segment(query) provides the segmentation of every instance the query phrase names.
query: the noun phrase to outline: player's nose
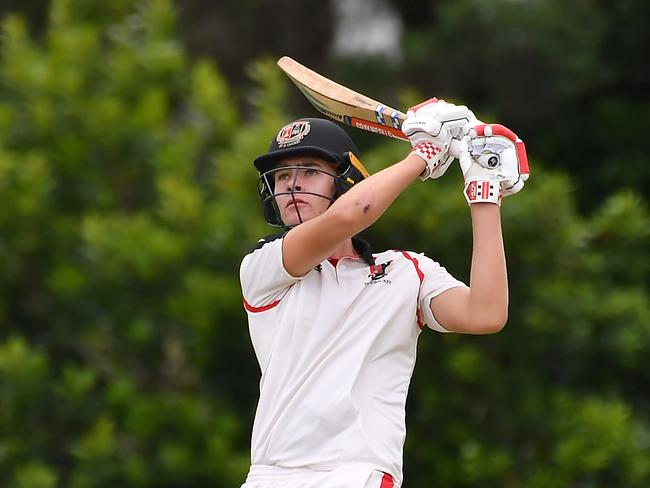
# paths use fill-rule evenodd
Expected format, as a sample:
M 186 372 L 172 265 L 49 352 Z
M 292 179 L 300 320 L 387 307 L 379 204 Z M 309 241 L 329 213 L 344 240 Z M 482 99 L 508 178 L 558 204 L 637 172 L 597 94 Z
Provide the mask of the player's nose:
M 299 182 L 293 181 L 294 182 L 290 182 L 287 186 L 287 190 L 288 192 L 295 191 L 300 191 L 302 190 L 302 186 Z
M 303 186 L 303 185 L 300 179 L 300 175 L 299 173 L 295 173 L 288 184 L 287 192 L 288 191 L 301 191 Z

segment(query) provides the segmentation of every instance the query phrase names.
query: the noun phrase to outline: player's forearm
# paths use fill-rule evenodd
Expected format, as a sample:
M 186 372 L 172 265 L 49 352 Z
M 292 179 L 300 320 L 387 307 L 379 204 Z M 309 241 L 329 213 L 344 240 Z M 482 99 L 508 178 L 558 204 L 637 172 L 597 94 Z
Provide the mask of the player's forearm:
M 500 210 L 498 206 L 488 203 L 478 203 L 471 206 L 473 234 L 473 249 L 470 279 L 469 316 L 471 324 L 478 324 L 488 332 L 496 332 L 504 326 L 507 319 L 508 309 L 508 290 L 506 265 L 500 218 Z
M 339 216 L 341 225 L 346 226 L 346 234 L 352 236 L 366 228 L 376 221 L 387 209 L 407 186 L 411 184 L 424 169 L 424 162 L 420 157 L 411 154 L 403 160 L 372 175 L 356 185 L 334 202 L 327 212 Z

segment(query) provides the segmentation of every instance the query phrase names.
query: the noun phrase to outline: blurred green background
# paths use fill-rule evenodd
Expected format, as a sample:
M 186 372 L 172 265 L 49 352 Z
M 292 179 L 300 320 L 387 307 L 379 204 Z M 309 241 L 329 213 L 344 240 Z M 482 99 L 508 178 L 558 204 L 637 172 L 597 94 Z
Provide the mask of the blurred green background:
M 371 97 L 402 107 L 434 95 L 469 105 L 481 119 L 510 125 L 526 142 L 533 173 L 523 192 L 506 200 L 502 209 L 511 288 L 510 321 L 501 334 L 482 337 L 423 333 L 408 405 L 405 475 L 406 487 L 650 487 L 650 155 L 649 1 L 483 0 L 267 2 L 244 0 L 229 2 L 150 0 L 0 2 L 0 486 L 23 488 L 80 487 L 238 487 L 247 473 L 251 425 L 258 391 L 259 371 L 249 340 L 238 280 L 239 261 L 257 239 L 273 231 L 261 219 L 252 158 L 264 151 L 279 127 L 295 116 L 316 114 L 273 64 L 286 54 Z M 471 239 L 469 213 L 460 192 L 462 178 L 456 168 L 439 181 L 413 185 L 377 224 L 363 234 L 377 248 L 404 248 L 427 252 L 461 279 L 468 279 Z M 373 172 L 404 156 L 409 145 L 349 129 L 362 150 L 362 159 Z

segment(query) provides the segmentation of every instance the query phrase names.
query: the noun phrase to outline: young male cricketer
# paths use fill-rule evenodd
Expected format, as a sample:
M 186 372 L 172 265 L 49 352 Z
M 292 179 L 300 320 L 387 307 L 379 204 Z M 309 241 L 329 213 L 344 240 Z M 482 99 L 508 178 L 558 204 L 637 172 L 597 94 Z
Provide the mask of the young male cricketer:
M 497 333 L 506 323 L 508 302 L 507 274 L 500 220 L 500 199 L 521 189 L 528 172 L 524 143 L 503 126 L 481 124 L 467 108 L 432 99 L 410 109 L 402 130 L 409 136 L 414 150 L 404 159 L 370 177 L 357 158 L 358 152 L 346 132 L 334 122 L 321 119 L 302 118 L 283 127 L 271 144 L 269 152 L 253 161 L 260 174 L 259 189 L 266 221 L 287 231 L 264 239 L 242 261 L 240 275 L 252 342 L 261 370 L 260 395 L 252 432 L 252 464 L 243 488 L 388 488 L 401 486 L 406 397 L 415 362 L 417 339 L 425 326 L 437 331 L 477 334 Z M 354 236 L 375 222 L 414 180 L 440 177 L 454 159 L 451 154 L 453 126 L 457 126 L 459 112 L 468 122 L 456 137 L 462 139 L 461 151 L 456 150 L 465 179 L 464 195 L 471 207 L 473 246 L 469 287 L 452 277 L 442 266 L 422 254 L 392 250 L 373 254 L 367 243 Z

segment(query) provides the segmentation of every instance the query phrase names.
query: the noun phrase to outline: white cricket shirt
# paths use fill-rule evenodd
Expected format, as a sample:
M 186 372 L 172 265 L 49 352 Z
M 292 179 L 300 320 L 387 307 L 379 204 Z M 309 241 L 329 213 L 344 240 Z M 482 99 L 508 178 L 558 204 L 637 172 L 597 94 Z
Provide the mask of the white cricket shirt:
M 347 464 L 367 465 L 392 475 L 399 487 L 401 483 L 403 448 L 405 437 L 405 406 L 409 384 L 415 364 L 417 339 L 424 325 L 445 333 L 430 311 L 430 300 L 447 289 L 465 285 L 454 278 L 440 265 L 422 254 L 402 251 L 388 251 L 373 255 L 365 241 L 353 239 L 360 258 L 342 258 L 336 263 L 326 260 L 302 278 L 293 277 L 284 268 L 282 260 L 282 237 L 263 239 L 254 250 L 243 259 L 240 272 L 244 303 L 248 316 L 251 339 L 261 369 L 260 394 L 252 432 L 252 464 L 293 468 L 332 469 Z

